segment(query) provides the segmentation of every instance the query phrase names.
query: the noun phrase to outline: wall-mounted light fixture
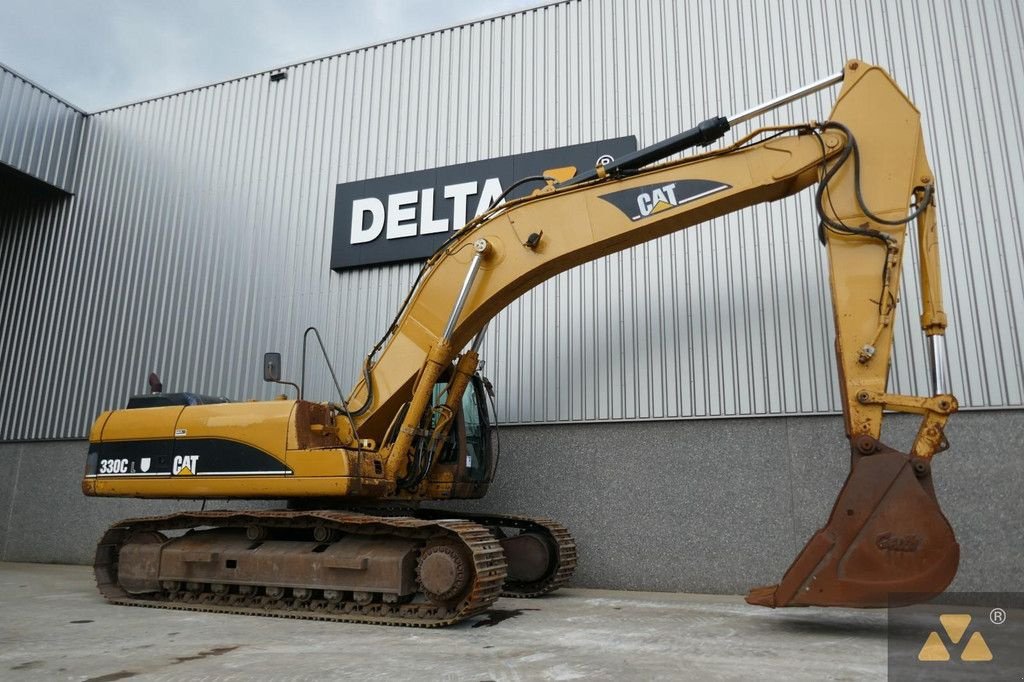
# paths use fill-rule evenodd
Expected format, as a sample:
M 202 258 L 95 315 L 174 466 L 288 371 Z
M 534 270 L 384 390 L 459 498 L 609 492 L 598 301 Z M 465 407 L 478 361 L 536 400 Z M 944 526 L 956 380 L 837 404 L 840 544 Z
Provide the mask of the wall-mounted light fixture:
M 283 80 L 287 78 L 287 72 L 281 71 L 270 74 L 269 79 L 272 82 L 277 82 Z

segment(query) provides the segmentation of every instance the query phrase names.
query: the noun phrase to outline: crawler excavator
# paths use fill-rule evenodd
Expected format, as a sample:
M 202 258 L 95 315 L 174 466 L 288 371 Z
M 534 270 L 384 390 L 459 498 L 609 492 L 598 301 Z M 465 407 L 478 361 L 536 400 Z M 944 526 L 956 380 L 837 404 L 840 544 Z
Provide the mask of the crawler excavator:
M 501 594 L 533 598 L 567 583 L 578 560 L 573 538 L 557 521 L 420 508 L 419 502 L 483 497 L 495 473 L 487 383 L 478 372 L 478 349 L 489 320 L 530 288 L 575 266 L 761 202 L 778 201 L 815 185 L 813 201 L 820 220 L 816 235 L 827 249 L 844 422 L 852 453 L 850 471 L 825 526 L 813 535 L 777 585 L 752 589 L 746 600 L 756 605 L 882 607 L 923 601 L 943 591 L 956 573 L 960 548 L 934 494 L 930 463 L 947 446 L 943 427 L 957 407 L 945 369 L 935 181 L 925 154 L 919 111 L 882 68 L 852 59 L 839 73 L 731 117 L 716 116 L 685 132 L 592 169 L 548 170 L 529 196 L 497 203 L 459 230 L 427 260 L 393 323 L 363 362 L 358 383 L 340 402 L 293 400 L 226 402 L 189 394 L 136 396 L 126 408 L 102 413 L 92 426 L 83 489 L 86 495 L 149 498 L 286 500 L 278 510 L 184 512 L 117 522 L 100 538 L 95 555 L 95 576 L 102 596 L 117 604 L 416 626 L 445 626 L 484 612 Z M 921 397 L 886 392 L 906 233 L 915 224 L 920 256 L 921 325 L 928 339 L 933 395 Z M 726 146 L 683 158 L 676 154 L 721 139 L 732 127 L 799 98 L 835 85 L 842 85 L 828 120 L 760 128 Z M 879 440 L 885 410 L 920 414 L 922 422 L 909 453 L 899 452 Z M 267 354 L 264 379 L 280 382 L 280 356 Z

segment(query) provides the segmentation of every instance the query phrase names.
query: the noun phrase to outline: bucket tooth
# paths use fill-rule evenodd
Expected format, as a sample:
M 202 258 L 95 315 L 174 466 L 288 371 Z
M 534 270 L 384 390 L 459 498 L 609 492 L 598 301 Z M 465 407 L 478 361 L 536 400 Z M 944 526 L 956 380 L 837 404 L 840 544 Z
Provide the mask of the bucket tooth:
M 953 530 L 940 508 L 932 484 L 929 462 L 894 450 L 874 441 L 866 444 L 862 437 L 853 453 L 850 472 L 825 526 L 813 535 L 777 585 L 753 588 L 745 599 L 750 604 L 772 607 L 799 606 L 887 607 L 923 602 L 943 592 L 955 576 L 959 559 L 959 548 Z

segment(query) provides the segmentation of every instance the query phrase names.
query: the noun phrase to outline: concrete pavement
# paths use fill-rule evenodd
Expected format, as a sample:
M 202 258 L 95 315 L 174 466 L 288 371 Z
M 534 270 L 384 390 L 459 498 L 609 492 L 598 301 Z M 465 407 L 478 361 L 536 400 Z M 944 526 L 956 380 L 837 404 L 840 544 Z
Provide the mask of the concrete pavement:
M 885 613 L 878 611 L 803 609 L 773 611 L 745 605 L 740 597 L 568 589 L 539 600 L 501 599 L 489 614 L 448 629 L 428 630 L 210 614 L 106 605 L 96 593 L 89 568 L 63 565 L 0 563 L 0 680 L 194 680 L 303 679 L 416 680 L 727 679 L 859 679 L 884 677 L 886 656 Z

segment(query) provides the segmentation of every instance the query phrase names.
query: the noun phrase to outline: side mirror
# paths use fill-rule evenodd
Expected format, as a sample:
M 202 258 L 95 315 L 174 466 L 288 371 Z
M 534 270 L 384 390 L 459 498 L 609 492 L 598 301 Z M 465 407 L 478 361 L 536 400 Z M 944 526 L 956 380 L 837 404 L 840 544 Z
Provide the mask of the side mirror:
M 281 354 L 277 352 L 269 352 L 264 354 L 263 365 L 263 377 L 265 382 L 281 383 Z

